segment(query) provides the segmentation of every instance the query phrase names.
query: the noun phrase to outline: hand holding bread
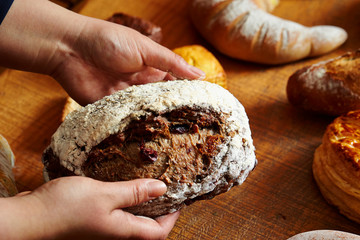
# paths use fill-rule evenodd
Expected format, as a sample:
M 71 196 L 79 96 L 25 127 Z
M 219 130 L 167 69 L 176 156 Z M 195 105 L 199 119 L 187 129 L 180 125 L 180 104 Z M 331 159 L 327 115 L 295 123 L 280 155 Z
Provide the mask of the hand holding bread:
M 140 178 L 153 178 L 161 180 L 169 187 L 163 196 L 126 210 L 136 215 L 155 217 L 175 211 L 197 200 L 211 198 L 244 182 L 249 173 L 253 170 L 257 162 L 248 121 L 244 108 L 235 97 L 222 87 L 206 81 L 195 81 L 179 80 L 134 86 L 118 92 L 70 113 L 52 137 L 51 143 L 43 155 L 44 171 L 48 179 L 77 175 L 85 176 L 104 181 L 125 181 Z

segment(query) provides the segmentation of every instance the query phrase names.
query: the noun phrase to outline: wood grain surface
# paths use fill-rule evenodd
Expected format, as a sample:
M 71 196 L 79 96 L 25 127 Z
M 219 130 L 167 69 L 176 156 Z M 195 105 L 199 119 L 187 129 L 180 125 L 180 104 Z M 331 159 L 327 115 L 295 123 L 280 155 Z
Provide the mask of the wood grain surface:
M 304 66 L 337 56 L 349 50 L 358 49 L 360 40 L 360 0 L 281 0 L 279 6 L 274 10 L 275 15 L 301 23 L 308 26 L 323 24 L 341 26 L 349 33 L 349 40 L 337 50 L 319 58 L 308 59 L 285 65 L 275 66 L 258 65 L 228 58 L 215 50 L 197 33 L 188 16 L 188 6 L 190 0 L 175 1 L 169 0 L 88 0 L 73 9 L 81 14 L 102 19 L 106 19 L 116 12 L 124 12 L 150 20 L 162 27 L 164 36 L 162 44 L 170 49 L 189 44 L 201 44 L 210 50 L 220 61 L 228 76 L 228 88 L 243 104 L 249 117 L 257 156 L 259 163 L 243 185 L 233 188 L 228 192 L 208 201 L 201 201 L 185 208 L 168 239 L 284 239 L 301 232 L 320 229 L 340 230 L 360 234 L 360 225 L 353 222 L 338 213 L 337 209 L 327 204 L 321 195 L 313 179 L 311 168 L 314 150 L 319 146 L 324 130 L 333 118 L 307 113 L 295 108 L 288 103 L 285 90 L 288 77 L 296 70 Z M 12 147 L 16 157 L 15 177 L 20 191 L 31 190 L 43 184 L 41 154 L 59 124 L 66 93 L 52 78 L 42 75 L 0 68 L 0 133 L 6 137 Z

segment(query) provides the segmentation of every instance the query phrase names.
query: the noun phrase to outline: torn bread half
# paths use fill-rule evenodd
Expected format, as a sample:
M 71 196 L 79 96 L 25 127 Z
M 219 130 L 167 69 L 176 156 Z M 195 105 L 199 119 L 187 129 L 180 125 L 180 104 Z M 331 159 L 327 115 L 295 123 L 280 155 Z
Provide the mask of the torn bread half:
M 42 160 L 45 166 L 44 170 L 49 179 L 72 175 L 86 176 L 103 181 L 123 181 L 140 178 L 153 178 L 161 180 L 168 186 L 167 192 L 163 196 L 126 210 L 137 215 L 155 217 L 176 211 L 185 205 L 200 199 L 209 199 L 218 194 L 228 191 L 231 187 L 241 184 L 256 165 L 255 149 L 252 141 L 248 118 L 242 105 L 230 92 L 216 84 L 203 81 L 193 81 L 181 80 L 177 81 L 161 82 L 129 87 L 94 103 L 78 109 L 69 114 L 52 137 L 51 144 L 44 152 Z

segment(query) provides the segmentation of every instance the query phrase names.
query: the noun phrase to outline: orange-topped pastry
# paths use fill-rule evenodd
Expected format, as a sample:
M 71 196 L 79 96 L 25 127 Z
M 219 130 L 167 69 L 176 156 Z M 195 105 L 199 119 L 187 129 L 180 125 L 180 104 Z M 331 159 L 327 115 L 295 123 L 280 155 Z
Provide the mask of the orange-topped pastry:
M 322 144 L 316 149 L 313 164 L 313 171 L 315 179 L 323 195 L 328 202 L 338 208 L 340 212 L 356 222 L 360 223 L 360 110 L 352 111 L 347 114 L 337 118 L 328 126 L 324 135 Z
M 189 64 L 198 68 L 202 70 L 206 74 L 206 78 L 203 80 L 213 83 L 215 83 L 227 89 L 227 81 L 226 74 L 222 66 L 215 56 L 209 51 L 201 45 L 188 45 L 182 47 L 176 48 L 172 51 L 184 58 Z

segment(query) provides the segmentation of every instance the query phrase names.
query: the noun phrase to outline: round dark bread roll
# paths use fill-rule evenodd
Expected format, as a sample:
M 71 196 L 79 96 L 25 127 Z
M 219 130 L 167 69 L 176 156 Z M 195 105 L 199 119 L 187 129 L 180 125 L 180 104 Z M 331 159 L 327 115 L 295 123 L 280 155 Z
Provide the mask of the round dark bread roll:
M 300 69 L 291 75 L 287 84 L 287 96 L 290 103 L 305 110 L 327 115 L 338 116 L 354 110 L 360 109 L 360 89 L 359 85 L 360 77 L 360 48 L 359 50 L 347 53 L 341 56 L 309 66 Z
M 52 137 L 50 146 L 44 151 L 43 158 L 45 176 L 49 179 L 71 175 L 85 176 L 104 181 L 121 181 L 142 178 L 153 178 L 161 180 L 168 186 L 167 192 L 163 196 L 137 206 L 125 209 L 133 214 L 154 217 L 173 212 L 196 200 L 212 198 L 216 195 L 227 191 L 233 186 L 241 184 L 257 164 L 247 116 L 243 107 L 233 95 L 219 85 L 203 81 L 178 80 L 130 87 L 70 113 Z
M 115 13 L 106 21 L 108 21 L 122 25 L 133 29 L 148 37 L 154 41 L 158 43 L 160 43 L 162 39 L 162 32 L 161 28 L 150 21 L 134 16 L 123 13 Z

